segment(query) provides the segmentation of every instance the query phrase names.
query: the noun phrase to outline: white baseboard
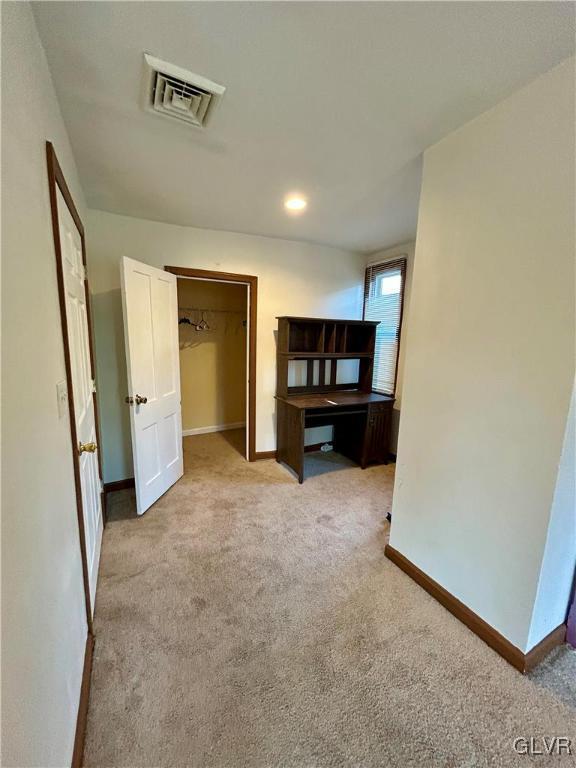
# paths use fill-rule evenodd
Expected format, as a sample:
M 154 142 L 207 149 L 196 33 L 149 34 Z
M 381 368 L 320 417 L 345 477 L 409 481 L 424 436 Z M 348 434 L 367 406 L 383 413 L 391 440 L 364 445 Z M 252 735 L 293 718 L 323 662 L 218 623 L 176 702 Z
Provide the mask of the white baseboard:
M 237 423 L 225 424 L 189 429 L 183 429 L 182 432 L 183 437 L 218 432 L 228 430 L 243 428 L 246 426 L 245 422 L 239 422 Z

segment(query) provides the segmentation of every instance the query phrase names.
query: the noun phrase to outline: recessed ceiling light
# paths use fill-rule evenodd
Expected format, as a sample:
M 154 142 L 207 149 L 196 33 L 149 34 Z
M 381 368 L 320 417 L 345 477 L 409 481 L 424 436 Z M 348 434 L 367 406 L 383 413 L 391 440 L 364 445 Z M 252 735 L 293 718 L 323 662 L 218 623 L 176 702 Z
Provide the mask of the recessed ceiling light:
M 284 205 L 285 208 L 289 213 L 296 214 L 302 213 L 307 207 L 307 200 L 300 195 L 290 195 L 285 198 Z

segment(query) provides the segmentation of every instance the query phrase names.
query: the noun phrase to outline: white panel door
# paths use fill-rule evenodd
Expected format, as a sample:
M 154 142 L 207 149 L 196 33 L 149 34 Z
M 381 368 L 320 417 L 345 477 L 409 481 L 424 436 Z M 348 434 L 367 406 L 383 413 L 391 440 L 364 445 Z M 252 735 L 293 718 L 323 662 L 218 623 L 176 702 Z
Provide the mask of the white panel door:
M 70 359 L 74 413 L 79 454 L 79 469 L 91 611 L 93 615 L 103 527 L 101 500 L 101 488 L 97 452 L 97 435 L 94 402 L 94 383 L 91 376 L 91 363 L 88 321 L 88 313 L 81 237 L 59 188 L 57 194 L 58 224 L 59 228 Z
M 137 508 L 138 514 L 142 514 L 183 475 L 182 437 L 176 279 L 174 275 L 128 258 L 123 258 L 121 267 L 122 293 L 128 378 L 128 387 Z

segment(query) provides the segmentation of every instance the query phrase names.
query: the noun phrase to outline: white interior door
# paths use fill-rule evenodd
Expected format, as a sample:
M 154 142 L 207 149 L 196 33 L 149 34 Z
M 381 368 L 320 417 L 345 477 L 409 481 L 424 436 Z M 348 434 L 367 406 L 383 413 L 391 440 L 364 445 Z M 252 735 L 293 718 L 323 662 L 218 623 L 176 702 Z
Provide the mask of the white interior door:
M 183 475 L 182 434 L 177 309 L 177 283 L 174 275 L 128 258 L 123 258 L 121 268 L 123 308 L 128 379 L 128 389 L 137 508 L 138 514 L 142 514 Z
M 97 451 L 97 434 L 94 401 L 95 386 L 92 378 L 86 290 L 81 237 L 63 196 L 58 188 L 57 194 L 58 224 L 59 228 L 71 370 L 73 404 L 79 454 L 79 469 L 91 611 L 93 615 L 103 527 L 101 500 L 101 487 Z

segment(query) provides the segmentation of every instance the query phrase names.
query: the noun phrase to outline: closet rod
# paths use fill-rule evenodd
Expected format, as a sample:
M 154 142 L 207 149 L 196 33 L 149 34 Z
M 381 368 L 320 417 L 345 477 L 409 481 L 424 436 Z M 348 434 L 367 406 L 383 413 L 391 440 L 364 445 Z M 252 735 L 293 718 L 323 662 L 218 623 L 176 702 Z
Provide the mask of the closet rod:
M 211 312 L 218 313 L 237 314 L 243 314 L 244 316 L 245 312 L 238 310 L 223 310 L 204 308 L 182 307 L 178 307 L 178 311 L 201 312 Z

